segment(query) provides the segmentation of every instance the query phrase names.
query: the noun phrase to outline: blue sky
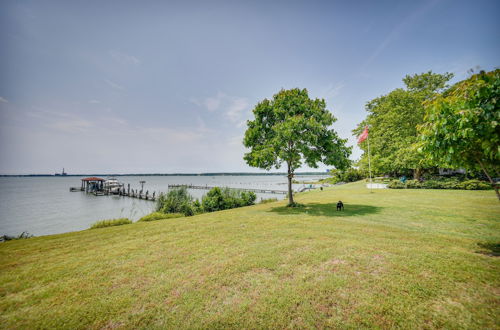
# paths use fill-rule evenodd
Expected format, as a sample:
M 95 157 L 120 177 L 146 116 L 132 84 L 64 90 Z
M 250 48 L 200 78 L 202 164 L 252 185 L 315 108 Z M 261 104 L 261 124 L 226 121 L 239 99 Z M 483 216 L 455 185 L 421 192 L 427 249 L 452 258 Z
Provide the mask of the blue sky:
M 328 107 L 339 120 L 333 126 L 352 145 L 356 145 L 351 131 L 365 116 L 364 103 L 401 86 L 404 75 L 429 71 L 455 73 L 454 82 L 466 78 L 468 69 L 479 67 L 488 71 L 498 67 L 500 56 L 500 24 L 497 18 L 500 1 L 484 1 L 424 0 L 420 1 L 62 1 L 1 1 L 0 6 L 0 155 L 0 173 L 51 173 L 64 167 L 71 173 L 144 173 L 258 171 L 243 162 L 244 148 L 241 143 L 245 128 L 245 121 L 252 118 L 251 110 L 259 100 L 271 97 L 282 88 L 307 87 L 311 97 L 325 98 Z M 352 159 L 358 158 L 361 152 L 355 146 Z

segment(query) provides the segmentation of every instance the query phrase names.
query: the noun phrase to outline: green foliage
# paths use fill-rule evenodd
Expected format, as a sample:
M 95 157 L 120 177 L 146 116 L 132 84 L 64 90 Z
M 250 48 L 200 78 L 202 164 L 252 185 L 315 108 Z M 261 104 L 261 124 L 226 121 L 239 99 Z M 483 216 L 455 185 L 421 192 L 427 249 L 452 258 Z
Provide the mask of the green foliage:
M 17 236 L 13 236 L 7 235 L 5 234 L 0 236 L 0 242 L 12 240 L 26 239 L 31 238 L 35 235 L 30 234 L 26 231 L 25 231 L 23 232 Z
M 257 197 L 255 193 L 250 191 L 250 192 L 243 191 L 241 194 L 241 199 L 243 200 L 243 204 L 246 206 L 252 205 L 255 204 L 255 201 Z
M 399 180 L 394 180 L 390 182 L 389 182 L 387 186 L 388 188 L 393 189 L 402 189 L 406 188 L 405 184 Z
M 198 214 L 203 213 L 203 209 L 201 204 L 199 200 L 197 198 L 192 204 L 193 210 L 195 214 Z
M 276 202 L 279 200 L 276 198 L 268 198 L 266 199 L 262 199 L 260 200 L 260 204 L 264 204 Z
M 469 180 L 462 182 L 462 185 L 463 189 L 468 190 L 487 190 L 492 189 L 492 186 L 486 182 L 474 179 L 473 180 Z
M 202 207 L 205 212 L 212 212 L 225 209 L 224 197 L 223 197 L 221 189 L 218 187 L 213 187 L 202 199 Z
M 406 183 L 403 183 L 399 180 L 393 180 L 388 184 L 388 188 L 395 189 L 448 189 L 471 190 L 485 190 L 492 189 L 491 185 L 486 182 L 474 179 L 472 180 L 461 181 L 456 178 L 448 178 L 444 179 L 438 179 L 421 181 L 415 180 L 407 180 Z
M 369 139 L 373 173 L 380 174 L 407 174 L 413 170 L 418 171 L 429 166 L 422 155 L 417 150 L 415 144 L 418 140 L 417 126 L 424 122 L 425 109 L 422 102 L 428 100 L 445 87 L 447 82 L 454 76 L 450 73 L 435 74 L 430 71 L 422 74 L 408 75 L 403 79 L 407 89 L 398 88 L 385 95 L 376 98 L 366 103 L 367 118 L 359 124 L 352 132 L 359 136 L 366 126 L 369 125 Z M 367 141 L 366 140 L 359 145 L 364 152 L 359 164 L 363 170 L 368 171 Z
M 211 212 L 235 208 L 245 206 L 253 205 L 256 199 L 255 193 L 251 192 L 247 192 L 234 189 L 214 187 L 202 198 L 202 207 L 205 212 Z
M 472 76 L 468 79 L 458 83 L 441 95 L 426 103 L 426 121 L 419 128 L 421 135 L 421 149 L 426 157 L 435 164 L 443 167 L 460 168 L 471 170 L 482 170 L 490 179 L 490 183 L 494 184 L 491 178 L 500 172 L 500 69 L 489 72 L 481 72 Z
M 175 218 L 184 217 L 184 214 L 180 213 L 168 213 L 168 214 L 161 212 L 154 212 L 152 213 L 147 215 L 139 219 L 138 222 L 143 222 L 159 220 Z
M 357 169 L 351 167 L 351 168 L 348 169 L 343 171 L 342 170 L 334 169 L 330 170 L 329 174 L 332 177 L 327 179 L 327 182 L 334 184 L 341 182 L 354 182 L 362 179 L 366 177 L 366 175 L 364 171 Z
M 349 164 L 348 157 L 352 149 L 345 145 L 348 140 L 340 139 L 336 132 L 329 127 L 337 120 L 326 108 L 326 102 L 321 99 L 310 99 L 306 89 L 296 89 L 282 90 L 273 96 L 271 100 L 265 99 L 257 104 L 253 111 L 254 119 L 247 122 L 248 127 L 244 139 L 244 145 L 251 150 L 243 156 L 245 161 L 251 166 L 269 170 L 274 167 L 279 169 L 283 162 L 287 164 L 289 187 L 289 203 L 293 203 L 293 195 L 291 191 L 291 183 L 295 170 L 304 163 L 311 167 L 316 168 L 319 162 L 334 166 L 341 169 L 346 168 Z
M 95 223 L 91 225 L 90 229 L 102 228 L 106 227 L 117 226 L 121 225 L 132 224 L 132 221 L 127 218 L 119 218 L 117 219 L 103 220 L 96 222 Z
M 195 214 L 194 208 L 192 204 L 193 202 L 193 198 L 188 192 L 186 187 L 182 187 L 170 190 L 166 195 L 161 194 L 157 201 L 156 210 L 157 212 L 168 213 L 181 213 L 187 216 L 190 216 Z

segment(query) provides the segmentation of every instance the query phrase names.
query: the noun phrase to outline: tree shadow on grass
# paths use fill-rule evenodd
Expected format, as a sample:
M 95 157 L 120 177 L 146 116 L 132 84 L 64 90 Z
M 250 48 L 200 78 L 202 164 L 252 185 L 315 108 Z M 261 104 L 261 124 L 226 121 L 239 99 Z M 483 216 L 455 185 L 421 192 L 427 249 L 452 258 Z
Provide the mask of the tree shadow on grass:
M 289 207 L 285 206 L 272 208 L 269 212 L 274 212 L 283 215 L 290 215 L 299 214 L 317 216 L 339 217 L 360 216 L 377 213 L 383 208 L 369 205 L 351 204 L 344 204 L 344 211 L 337 211 L 336 208 L 337 203 L 320 204 L 316 203 L 310 203 L 297 207 Z
M 477 244 L 481 249 L 481 250 L 475 252 L 482 254 L 490 256 L 499 257 L 500 255 L 500 243 L 479 243 Z

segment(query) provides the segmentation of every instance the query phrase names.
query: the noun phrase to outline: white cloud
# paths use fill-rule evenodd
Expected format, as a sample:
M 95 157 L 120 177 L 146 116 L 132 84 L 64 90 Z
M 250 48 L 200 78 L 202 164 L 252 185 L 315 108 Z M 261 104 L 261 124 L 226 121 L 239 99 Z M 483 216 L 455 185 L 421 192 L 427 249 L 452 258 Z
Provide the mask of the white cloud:
M 218 92 L 219 93 L 215 96 L 206 98 L 203 102 L 203 105 L 210 111 L 214 111 L 218 109 L 220 107 L 221 103 L 225 97 L 227 97 L 224 93 Z
M 124 87 L 116 83 L 106 79 L 104 79 L 104 82 L 110 86 L 111 87 L 115 89 L 122 90 L 124 89 Z
M 93 127 L 93 125 L 90 121 L 78 118 L 67 118 L 69 119 L 65 119 L 57 120 L 50 124 L 49 127 L 65 132 L 71 133 L 77 131 L 81 132 L 85 132 L 89 129 Z
M 84 132 L 96 126 L 90 121 L 79 116 L 75 114 L 67 113 L 45 110 L 40 110 L 36 107 L 34 111 L 25 113 L 30 117 L 35 118 L 43 123 L 47 127 L 60 131 L 67 132 L 71 133 L 76 131 L 80 132 Z
M 235 122 L 239 121 L 241 117 L 243 111 L 248 108 L 249 104 L 248 105 L 248 100 L 245 98 L 240 98 L 234 97 L 230 102 L 230 103 L 227 108 L 226 113 L 226 114 L 230 120 L 230 121 Z
M 228 139 L 228 142 L 227 142 L 229 146 L 235 146 L 239 147 L 243 145 L 243 140 L 244 136 L 242 135 L 236 135 L 238 136 L 234 136 Z
M 122 64 L 127 65 L 140 65 L 141 61 L 136 57 L 122 52 L 111 50 L 113 51 L 109 51 L 109 55 L 116 61 Z
M 225 114 L 228 119 L 233 123 L 240 122 L 244 110 L 248 109 L 249 105 L 248 99 L 243 97 L 230 96 L 222 92 L 218 92 L 215 96 L 208 97 L 200 101 L 199 99 L 193 98 L 190 99 L 190 102 L 198 106 L 206 108 L 210 112 L 220 111 Z
M 320 97 L 325 99 L 326 100 L 333 98 L 339 94 L 341 90 L 345 87 L 345 83 L 341 82 L 334 85 L 335 84 L 330 84 L 320 91 L 319 95 Z
M 8 103 L 8 100 L 0 96 L 0 103 Z
M 88 103 L 93 104 L 100 104 L 101 102 L 101 101 L 93 99 L 91 100 L 89 100 Z

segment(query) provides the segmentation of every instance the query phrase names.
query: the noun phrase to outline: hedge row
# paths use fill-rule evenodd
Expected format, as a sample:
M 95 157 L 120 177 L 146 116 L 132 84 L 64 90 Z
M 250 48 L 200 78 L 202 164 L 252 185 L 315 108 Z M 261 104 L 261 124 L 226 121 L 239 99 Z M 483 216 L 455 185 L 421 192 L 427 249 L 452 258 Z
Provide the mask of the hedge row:
M 492 186 L 488 183 L 483 181 L 472 179 L 474 180 L 460 181 L 453 179 L 447 180 L 428 180 L 421 182 L 417 180 L 409 180 L 404 183 L 399 180 L 393 180 L 388 184 L 388 188 L 397 189 L 450 189 L 473 190 L 485 190 L 492 189 Z

